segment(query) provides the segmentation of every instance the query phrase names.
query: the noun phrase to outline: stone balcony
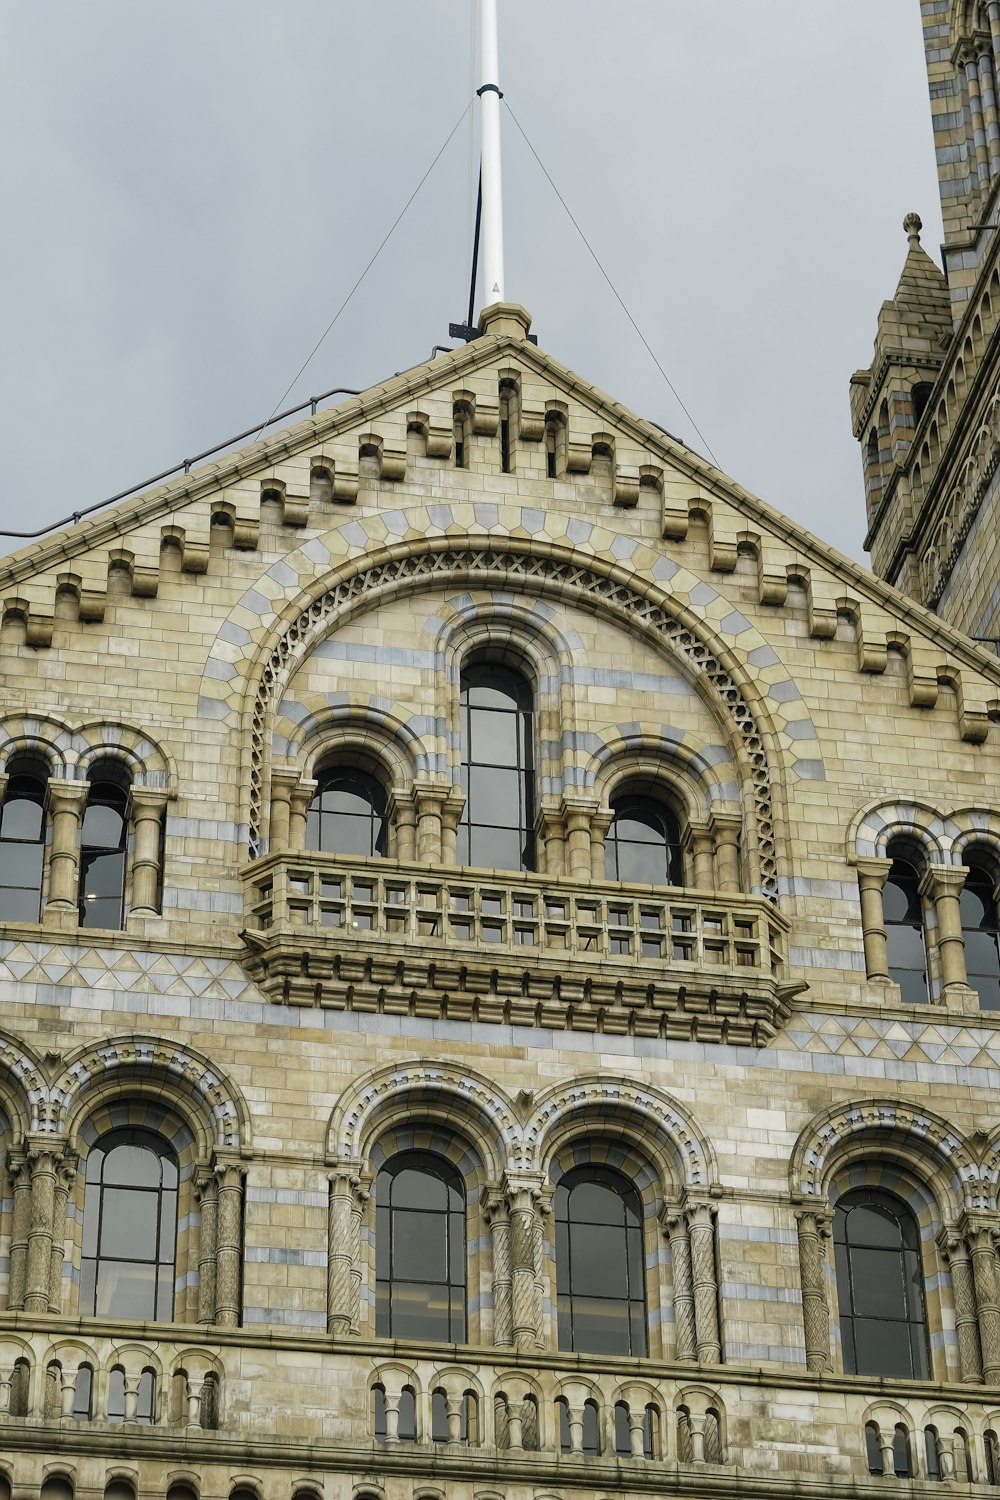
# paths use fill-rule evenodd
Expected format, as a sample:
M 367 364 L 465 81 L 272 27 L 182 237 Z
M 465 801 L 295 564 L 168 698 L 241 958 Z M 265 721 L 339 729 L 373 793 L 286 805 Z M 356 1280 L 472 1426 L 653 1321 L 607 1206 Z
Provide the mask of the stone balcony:
M 248 969 L 265 993 L 277 1002 L 470 1021 L 765 1046 L 787 1018 L 790 999 L 805 986 L 789 982 L 785 973 L 786 919 L 761 897 L 575 880 L 464 868 L 444 871 L 387 860 L 306 853 L 274 855 L 255 862 L 244 871 Z

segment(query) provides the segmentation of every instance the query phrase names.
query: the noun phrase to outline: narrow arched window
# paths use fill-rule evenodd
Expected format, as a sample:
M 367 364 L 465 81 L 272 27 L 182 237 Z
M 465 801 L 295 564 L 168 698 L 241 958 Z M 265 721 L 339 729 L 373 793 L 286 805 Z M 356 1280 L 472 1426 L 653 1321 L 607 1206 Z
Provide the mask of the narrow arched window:
M 379 781 L 367 771 L 352 767 L 335 766 L 320 773 L 317 790 L 308 809 L 306 843 L 307 849 L 325 852 L 369 856 L 386 854 L 388 829 L 385 790 Z
M 80 1308 L 81 1314 L 151 1321 L 171 1320 L 173 1312 L 177 1210 L 178 1165 L 169 1145 L 154 1133 L 126 1127 L 109 1133 L 96 1143 L 87 1157 L 81 1271 Z
M 30 756 L 12 765 L 0 815 L 0 921 L 38 922 L 40 918 L 45 834 L 44 817 L 47 771 Z
M 534 869 L 534 813 L 533 696 L 530 686 L 520 674 L 506 667 L 486 662 L 464 668 L 461 679 L 461 783 L 466 799 L 458 834 L 458 863 L 497 869 Z
M 892 865 L 883 892 L 883 907 L 889 976 L 900 987 L 902 1000 L 907 1003 L 925 1003 L 928 999 L 926 950 L 923 905 L 919 888 L 920 876 L 918 851 L 905 841 L 893 841 L 888 850 Z
M 847 1373 L 908 1378 L 927 1378 L 929 1361 L 919 1230 L 913 1214 L 899 1198 L 880 1190 L 864 1188 L 851 1191 L 839 1200 L 834 1218 L 834 1247 L 844 1369 Z
M 428 1152 L 409 1152 L 393 1159 L 376 1178 L 376 1331 L 379 1336 L 450 1342 L 465 1342 L 466 1302 L 465 1194 L 459 1173 L 442 1158 Z
M 605 840 L 605 877 L 610 880 L 674 886 L 683 884 L 680 832 L 678 821 L 671 810 L 657 799 L 646 795 L 626 793 L 611 800 L 612 821 Z
M 617 1172 L 600 1166 L 584 1166 L 565 1174 L 554 1192 L 559 1346 L 561 1350 L 642 1356 L 647 1352 L 641 1204 L 635 1188 Z
M 119 930 L 123 927 L 127 822 L 127 788 L 117 766 L 104 765 L 93 768 L 89 777 L 89 787 L 81 834 L 79 893 L 79 918 L 81 927 Z
M 933 384 L 929 382 L 918 382 L 913 385 L 910 392 L 913 412 L 914 426 L 918 425 L 922 416 L 928 405 L 933 388 Z
M 970 861 L 970 868 L 960 898 L 960 906 L 968 982 L 978 993 L 981 1009 L 1000 1010 L 1000 928 L 995 891 L 995 879 L 991 870 L 983 864 Z

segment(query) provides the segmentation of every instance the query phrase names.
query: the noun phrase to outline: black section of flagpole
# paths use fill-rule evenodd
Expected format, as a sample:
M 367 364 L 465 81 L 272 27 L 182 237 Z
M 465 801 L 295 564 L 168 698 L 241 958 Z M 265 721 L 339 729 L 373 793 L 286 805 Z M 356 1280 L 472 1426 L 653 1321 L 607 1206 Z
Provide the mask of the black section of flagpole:
M 467 327 L 472 328 L 474 321 L 474 309 L 480 242 L 483 197 L 482 182 L 482 165 L 480 167 L 477 203 L 469 300 L 467 322 Z

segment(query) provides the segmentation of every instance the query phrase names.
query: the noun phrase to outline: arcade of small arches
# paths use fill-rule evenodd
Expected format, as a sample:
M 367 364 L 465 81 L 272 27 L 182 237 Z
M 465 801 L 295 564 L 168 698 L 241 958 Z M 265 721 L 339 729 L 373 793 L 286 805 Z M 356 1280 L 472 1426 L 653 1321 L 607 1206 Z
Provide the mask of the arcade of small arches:
M 330 1335 L 394 1340 L 665 1359 L 707 1367 L 725 1361 L 726 1298 L 717 1278 L 720 1189 L 710 1144 L 686 1112 L 660 1090 L 594 1077 L 576 1078 L 538 1097 L 525 1124 L 500 1090 L 475 1074 L 415 1063 L 359 1079 L 343 1096 L 328 1125 L 327 1327 Z M 235 1327 L 242 1316 L 243 1194 L 254 1156 L 245 1107 L 235 1099 L 226 1146 L 201 1076 L 186 1090 L 144 1052 L 144 1066 L 115 1068 L 114 1088 L 71 1060 L 54 1091 L 67 1101 L 50 1134 L 28 1133 L 31 1060 L 22 1056 L 4 1079 L 0 1139 L 9 1215 L 0 1226 L 10 1263 L 6 1308 L 114 1321 Z M 790 1159 L 789 1220 L 797 1223 L 807 1368 L 911 1379 L 1000 1382 L 1000 1264 L 997 1259 L 1000 1125 L 982 1150 L 930 1112 L 889 1100 L 840 1105 L 805 1128 Z M 71 1350 L 47 1358 L 46 1396 L 29 1353 L 3 1346 L 0 1407 L 15 1415 L 25 1401 L 83 1403 Z M 144 1400 L 144 1364 L 114 1377 L 91 1368 L 86 1378 L 100 1410 Z M 215 1411 L 217 1392 L 203 1393 L 198 1374 L 198 1411 Z M 231 1086 L 216 1074 L 215 1093 L 232 1097 Z M 91 1050 L 113 1053 L 114 1039 Z

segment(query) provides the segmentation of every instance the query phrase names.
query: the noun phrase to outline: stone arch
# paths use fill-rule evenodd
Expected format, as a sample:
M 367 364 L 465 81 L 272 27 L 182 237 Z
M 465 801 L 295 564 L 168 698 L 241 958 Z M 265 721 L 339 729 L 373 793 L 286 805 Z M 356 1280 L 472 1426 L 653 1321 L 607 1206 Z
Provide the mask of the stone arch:
M 722 754 L 728 759 L 728 747 L 712 746 L 697 748 L 686 743 L 665 724 L 657 736 L 620 724 L 609 731 L 598 749 L 591 756 L 586 769 L 587 785 L 595 786 L 605 807 L 620 785 L 636 775 L 662 782 L 667 790 L 672 782 L 679 783 L 681 800 L 685 802 L 691 817 L 706 818 L 712 807 L 739 804 L 739 787 L 719 777 L 718 768 Z
M 276 612 L 250 672 L 243 701 L 244 741 L 250 749 L 247 776 L 252 854 L 259 853 L 264 816 L 263 801 L 274 698 L 282 689 L 289 671 L 332 626 L 391 594 L 413 592 L 427 581 L 477 581 L 501 570 L 506 588 L 520 582 L 537 594 L 553 593 L 620 622 L 662 646 L 665 641 L 682 658 L 703 695 L 726 715 L 742 776 L 751 790 L 755 833 L 760 851 L 762 893 L 776 899 L 778 890 L 779 840 L 784 824 L 778 802 L 783 756 L 764 701 L 770 695 L 778 719 L 785 711 L 772 683 L 763 695 L 721 632 L 658 582 L 675 578 L 681 570 L 661 554 L 649 553 L 649 576 L 638 575 L 634 540 L 613 561 L 548 541 L 544 544 L 496 535 L 457 542 L 451 535 L 428 536 L 419 544 L 382 546 L 342 564 L 337 572 L 313 583 L 297 601 Z M 738 615 L 732 629 L 742 635 L 751 627 Z M 629 558 L 632 572 L 621 563 L 622 556 Z
M 835 1174 L 856 1162 L 866 1159 L 894 1162 L 930 1190 L 942 1219 L 952 1221 L 962 1208 L 993 1207 L 993 1191 L 984 1180 L 985 1172 L 973 1150 L 948 1121 L 928 1110 L 900 1100 L 869 1099 L 861 1102 L 840 1102 L 810 1122 L 801 1133 L 791 1155 L 790 1186 L 794 1201 L 809 1200 L 826 1204 Z
M 44 1077 L 39 1060 L 27 1049 L 22 1041 L 6 1033 L 0 1033 L 0 1110 L 6 1117 L 10 1132 L 9 1146 L 21 1146 L 29 1131 L 43 1131 L 56 1128 L 52 1123 L 53 1109 L 51 1091 Z
M 437 1065 L 416 1061 L 373 1071 L 347 1089 L 331 1115 L 326 1141 L 329 1159 L 368 1163 L 374 1143 L 387 1131 L 418 1119 L 431 1126 L 437 1121 L 447 1130 L 464 1135 L 479 1155 L 490 1180 L 497 1181 L 509 1161 L 517 1154 L 522 1134 L 512 1106 L 504 1094 L 482 1075 L 456 1065 Z
M 705 1190 L 717 1182 L 717 1170 L 712 1147 L 675 1100 L 659 1089 L 597 1075 L 554 1086 L 539 1098 L 524 1130 L 525 1162 L 533 1170 L 543 1172 L 564 1143 L 588 1131 L 623 1139 L 638 1149 L 659 1173 L 665 1195 L 679 1195 L 686 1188 Z
M 317 699 L 317 695 L 304 696 L 299 699 L 284 698 L 280 706 L 281 716 L 275 720 L 271 754 L 300 764 L 304 777 L 312 779 L 321 760 L 333 751 L 366 752 L 371 758 L 382 760 L 396 788 L 407 788 L 415 775 L 429 768 L 429 758 L 420 736 L 396 715 L 372 707 L 367 703 L 347 701 L 333 705 Z
M 72 727 L 68 722 L 50 715 L 13 714 L 5 716 L 0 723 L 0 773 L 6 773 L 11 760 L 20 751 L 34 751 L 41 754 L 48 765 L 50 776 L 63 778 L 71 775 L 74 762 Z
M 915 799 L 871 803 L 855 815 L 849 826 L 847 836 L 847 856 L 850 863 L 861 857 L 884 857 L 889 843 L 896 837 L 907 836 L 914 839 L 922 846 L 929 862 L 941 864 L 956 863 L 952 847 L 962 831 L 951 817 L 927 803 Z
M 1000 813 L 986 808 L 962 808 L 951 811 L 950 820 L 960 829 L 953 842 L 953 855 L 956 863 L 964 863 L 966 852 L 972 848 L 987 850 L 994 860 L 1000 860 Z
M 198 1155 L 206 1160 L 216 1148 L 243 1150 L 251 1146 L 250 1114 L 240 1092 L 215 1065 L 196 1050 L 166 1038 L 137 1034 L 90 1042 L 69 1055 L 51 1094 L 58 1106 L 58 1119 L 52 1128 L 66 1130 L 72 1137 L 82 1122 L 99 1104 L 130 1097 L 154 1096 L 159 1103 L 174 1108 L 188 1124 L 198 1144 Z
M 122 722 L 94 721 L 80 725 L 73 733 L 72 748 L 77 760 L 79 779 L 86 779 L 90 768 L 96 761 L 107 758 L 117 760 L 127 768 L 132 786 L 165 790 L 171 798 L 176 797 L 178 784 L 176 765 L 171 756 L 150 736 L 143 731 Z

